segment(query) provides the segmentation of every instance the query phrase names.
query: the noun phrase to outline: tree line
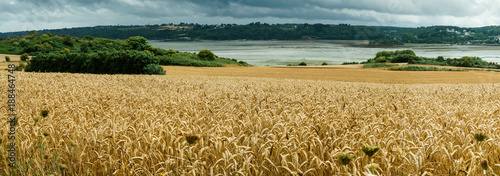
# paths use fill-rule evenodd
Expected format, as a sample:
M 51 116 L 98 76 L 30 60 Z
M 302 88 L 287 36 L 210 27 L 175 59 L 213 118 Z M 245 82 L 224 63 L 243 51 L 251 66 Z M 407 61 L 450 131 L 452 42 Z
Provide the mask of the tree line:
M 296 40 L 307 39 L 330 40 L 371 40 L 372 44 L 391 45 L 396 45 L 406 43 L 438 43 L 461 44 L 495 44 L 499 42 L 497 36 L 500 36 L 500 26 L 491 26 L 471 28 L 465 28 L 453 26 L 438 26 L 411 28 L 399 27 L 359 26 L 344 24 L 271 24 L 257 22 L 243 25 L 233 24 L 227 24 L 209 25 L 188 23 L 155 25 L 107 26 L 83 27 L 44 30 L 36 31 L 41 34 L 52 34 L 77 37 L 91 36 L 100 38 L 117 39 L 126 39 L 133 36 L 142 36 L 150 40 L 239 40 L 243 39 L 252 40 Z M 6 39 L 10 37 L 23 36 L 28 35 L 29 31 L 0 33 L 0 38 Z
M 483 60 L 479 57 L 473 57 L 465 56 L 461 58 L 444 58 L 443 56 L 439 56 L 436 58 L 431 58 L 418 56 L 411 50 L 398 50 L 394 51 L 379 51 L 374 58 L 369 59 L 365 62 L 361 63 L 370 67 L 374 65 L 379 66 L 392 66 L 386 63 L 402 63 L 415 64 L 436 65 L 447 66 L 468 67 L 477 68 L 496 69 L 500 69 L 500 65 L 498 63 L 488 62 Z

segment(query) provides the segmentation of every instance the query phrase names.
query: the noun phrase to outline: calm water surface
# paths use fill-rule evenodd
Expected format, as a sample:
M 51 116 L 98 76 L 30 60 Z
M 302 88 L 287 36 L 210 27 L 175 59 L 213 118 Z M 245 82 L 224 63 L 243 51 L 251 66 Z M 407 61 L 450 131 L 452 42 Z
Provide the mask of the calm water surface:
M 201 41 L 193 42 L 189 41 L 183 42 L 172 42 L 150 41 L 152 46 L 161 48 L 187 52 L 197 52 L 202 49 L 209 49 L 215 54 L 220 57 L 232 58 L 245 61 L 252 65 L 265 66 L 265 65 L 276 66 L 305 62 L 309 65 L 319 65 L 324 62 L 331 64 L 341 64 L 344 62 L 361 62 L 374 57 L 377 52 L 384 50 L 395 51 L 393 50 L 412 49 L 418 56 L 431 57 L 443 56 L 446 58 L 459 58 L 465 56 L 478 56 L 489 62 L 496 62 L 500 63 L 500 47 L 496 46 L 469 46 L 455 45 L 451 46 L 439 45 L 414 45 L 401 48 L 378 48 L 356 47 L 341 42 L 333 41 Z

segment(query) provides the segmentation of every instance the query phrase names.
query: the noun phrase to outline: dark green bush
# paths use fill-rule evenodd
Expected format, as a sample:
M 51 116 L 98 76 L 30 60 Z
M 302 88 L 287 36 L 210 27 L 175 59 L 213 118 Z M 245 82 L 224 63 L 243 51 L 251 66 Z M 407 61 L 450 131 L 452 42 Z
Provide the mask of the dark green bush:
M 434 65 L 451 66 L 468 67 L 481 68 L 496 69 L 500 69 L 500 65 L 496 63 L 483 61 L 481 58 L 477 57 L 470 57 L 466 56 L 459 59 L 453 59 L 449 58 L 445 60 L 441 55 L 440 57 L 439 57 L 435 59 L 433 58 L 417 57 L 413 60 L 411 60 L 407 63 L 412 64 L 421 64 Z
M 416 58 L 417 57 L 413 51 L 411 50 L 397 50 L 395 51 L 383 51 L 377 52 L 376 57 L 367 61 L 370 62 L 370 60 L 376 60 L 373 62 L 380 63 L 390 62 L 395 63 L 404 63 L 408 62 L 408 61 Z
M 170 56 L 167 55 L 159 57 L 160 63 L 160 65 L 170 65 L 185 66 L 206 67 L 220 67 L 224 66 L 223 64 L 216 62 L 213 61 L 199 60 L 196 55 L 189 53 L 179 53 L 174 55 Z
M 177 53 L 175 50 L 171 49 L 167 50 L 167 55 L 170 56 L 171 56 Z
M 361 64 L 358 62 L 346 62 L 342 63 L 342 65 L 348 65 Z
M 145 73 L 152 75 L 164 75 L 166 74 L 162 67 L 160 65 L 156 64 L 149 64 L 143 69 L 145 69 Z
M 6 62 L 10 62 L 10 60 L 11 60 L 9 56 L 5 56 L 5 58 Z
M 138 51 L 149 50 L 151 47 L 148 42 L 147 39 L 141 36 L 133 36 L 135 37 L 130 37 L 125 41 L 125 45 L 123 46 L 125 50 L 136 50 Z
M 149 64 L 158 65 L 159 62 L 158 58 L 144 52 L 131 50 L 127 51 L 120 51 L 101 52 L 89 54 L 79 54 L 75 53 L 59 54 L 49 53 L 51 54 L 42 54 L 38 55 L 29 61 L 25 71 L 36 72 L 58 72 L 81 73 L 110 74 L 163 74 L 157 69 Z
M 393 67 L 389 68 L 389 70 L 398 71 L 466 71 L 462 69 L 442 68 L 432 67 L 412 66 L 403 66 L 401 67 Z
M 206 50 L 200 50 L 199 54 L 198 52 L 198 57 L 201 59 L 211 61 L 212 61 L 216 59 L 215 53 L 214 55 L 211 51 L 204 49 Z
M 20 57 L 21 61 L 25 61 L 29 60 L 29 55 L 27 53 L 23 53 Z
M 392 64 L 376 63 L 366 63 L 368 64 L 364 64 L 363 67 L 364 68 L 385 68 L 399 66 L 396 64 Z
M 387 62 L 386 56 L 382 56 L 375 59 L 376 64 L 377 63 L 383 63 Z
M 405 63 L 417 57 L 417 56 L 409 54 L 398 54 L 398 55 L 390 57 L 390 60 L 388 60 L 392 63 Z
M 436 59 L 437 62 L 444 62 L 445 60 L 443 56 L 438 56 Z
M 26 67 L 26 66 L 23 62 L 19 62 L 19 66 L 17 66 L 15 67 L 15 71 L 23 71 Z
M 307 63 L 303 62 L 302 62 L 297 65 L 301 66 L 307 66 Z
M 238 65 L 243 66 L 249 66 L 251 65 L 244 61 L 240 61 L 239 60 Z

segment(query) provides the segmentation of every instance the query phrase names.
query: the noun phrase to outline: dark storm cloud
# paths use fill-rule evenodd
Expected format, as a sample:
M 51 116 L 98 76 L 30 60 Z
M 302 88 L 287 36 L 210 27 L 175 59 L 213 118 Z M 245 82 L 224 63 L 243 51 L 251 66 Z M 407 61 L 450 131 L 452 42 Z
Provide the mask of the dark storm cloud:
M 189 2 L 211 8 L 205 9 L 205 12 L 211 14 L 221 14 L 216 11 L 246 11 L 250 9 L 268 9 L 282 12 L 281 16 L 289 16 L 292 11 L 303 11 L 307 13 L 300 17 L 301 14 L 297 14 L 297 18 L 306 17 L 307 19 L 307 15 L 313 15 L 316 9 L 314 8 L 323 8 L 331 10 L 346 10 L 344 9 L 371 11 L 381 13 L 387 13 L 401 15 L 439 15 L 462 16 L 466 16 L 472 14 L 476 14 L 481 12 L 482 8 L 477 8 L 478 5 L 485 4 L 486 1 L 454 0 L 443 0 L 439 1 L 431 0 L 406 1 L 396 0 L 310 0 L 306 1 L 300 0 L 214 0 L 210 1 L 202 0 L 186 0 Z M 264 16 L 268 14 L 260 14 Z M 225 15 L 232 15 L 230 14 L 222 14 Z
M 446 25 L 475 26 L 492 25 L 498 23 L 500 14 L 497 6 L 498 0 L 355 0 L 34 0 L 0 0 L 0 31 L 27 30 L 45 28 L 53 28 L 115 24 L 136 24 L 182 22 L 205 23 L 245 23 L 249 21 L 274 22 L 299 22 L 350 23 L 364 25 L 420 26 L 425 25 Z

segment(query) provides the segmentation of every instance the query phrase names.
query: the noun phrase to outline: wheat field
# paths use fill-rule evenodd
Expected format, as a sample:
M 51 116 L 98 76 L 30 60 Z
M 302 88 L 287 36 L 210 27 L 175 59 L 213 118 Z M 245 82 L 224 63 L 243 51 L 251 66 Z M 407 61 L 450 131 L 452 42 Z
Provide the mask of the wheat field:
M 315 175 L 320 176 L 343 175 L 457 175 L 500 174 L 500 123 L 499 84 L 401 84 L 355 83 L 326 80 L 308 80 L 242 77 L 169 75 L 165 76 L 133 75 L 99 75 L 48 73 L 31 73 L 17 72 L 17 103 L 19 118 L 16 139 L 19 175 Z M 6 107 L 2 119 L 3 128 L 0 172 L 16 175 L 7 165 L 8 128 Z M 371 158 L 366 157 L 361 147 L 378 145 L 381 149 Z M 337 157 L 342 154 L 349 154 L 357 156 L 347 165 L 341 166 Z M 474 134 L 484 132 L 489 137 L 479 144 L 474 138 Z M 371 172 L 365 167 L 374 162 L 379 166 Z M 40 114 L 41 110 L 49 110 L 49 115 L 43 119 Z M 484 170 L 480 163 L 487 160 L 488 169 Z M 7 79 L 1 89 L 7 91 Z M 0 75 L 6 79 L 8 73 L 4 71 Z M 0 101 L 7 102 L 6 94 Z

